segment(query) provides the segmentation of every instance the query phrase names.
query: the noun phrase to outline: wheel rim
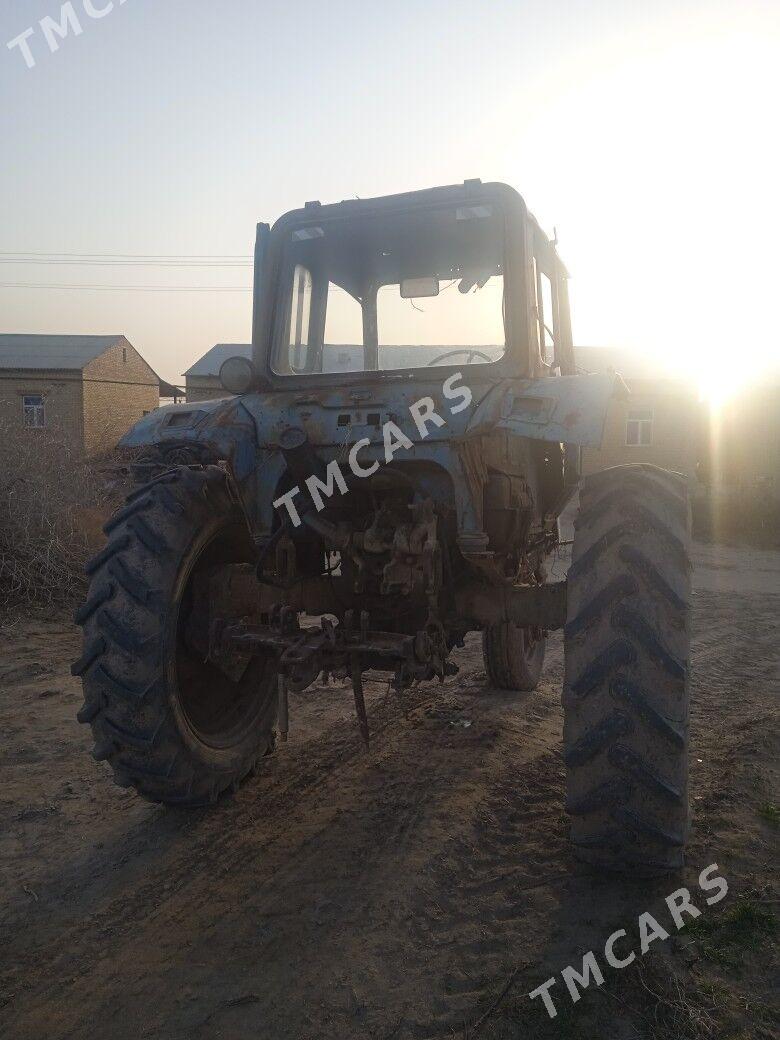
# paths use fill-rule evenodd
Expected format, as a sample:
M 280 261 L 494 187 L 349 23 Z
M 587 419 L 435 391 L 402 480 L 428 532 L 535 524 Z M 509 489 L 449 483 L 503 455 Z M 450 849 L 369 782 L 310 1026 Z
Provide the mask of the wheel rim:
M 185 722 L 198 741 L 215 749 L 227 749 L 238 746 L 261 721 L 267 707 L 268 659 L 260 656 L 249 657 L 242 675 L 234 680 L 205 658 L 202 643 L 195 647 L 191 634 L 195 584 L 208 568 L 223 563 L 249 562 L 253 554 L 242 526 L 231 520 L 201 533 L 194 543 L 180 572 L 174 597 L 175 608 L 172 620 L 171 645 L 175 697 Z

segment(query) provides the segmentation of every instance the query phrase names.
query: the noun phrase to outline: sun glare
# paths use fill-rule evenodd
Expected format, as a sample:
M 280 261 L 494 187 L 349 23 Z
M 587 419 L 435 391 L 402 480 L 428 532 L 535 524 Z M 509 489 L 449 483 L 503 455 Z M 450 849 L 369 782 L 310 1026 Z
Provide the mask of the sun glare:
M 542 215 L 556 213 L 562 254 L 571 272 L 575 343 L 620 346 L 654 356 L 661 370 L 690 381 L 711 403 L 721 403 L 742 386 L 765 375 L 780 356 L 774 306 L 780 214 L 777 151 L 768 128 L 768 98 L 780 96 L 780 73 L 772 40 L 732 26 L 709 36 L 697 33 L 670 46 L 665 37 L 645 49 L 645 60 L 599 64 L 599 72 L 567 76 L 577 87 L 558 96 L 557 103 L 529 127 L 542 155 L 558 155 L 557 174 L 528 190 L 530 203 Z

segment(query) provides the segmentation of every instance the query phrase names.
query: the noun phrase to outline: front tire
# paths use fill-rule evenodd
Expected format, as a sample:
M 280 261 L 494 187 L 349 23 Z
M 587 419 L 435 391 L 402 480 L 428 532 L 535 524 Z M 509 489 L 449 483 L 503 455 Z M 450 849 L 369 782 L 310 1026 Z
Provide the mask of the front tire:
M 596 473 L 583 481 L 568 584 L 568 619 L 565 630 L 564 752 L 567 774 L 567 811 L 571 817 L 571 837 L 576 857 L 604 869 L 647 875 L 662 874 L 681 867 L 688 830 L 688 747 L 690 611 L 690 516 L 685 478 L 650 465 L 626 465 Z
M 111 764 L 117 784 L 134 787 L 144 798 L 168 804 L 201 805 L 215 801 L 223 791 L 237 786 L 272 747 L 276 704 L 273 668 L 270 661 L 254 656 L 228 675 L 208 659 L 207 632 L 198 631 L 195 605 L 198 582 L 207 581 L 212 568 L 231 563 L 251 562 L 254 553 L 246 523 L 230 491 L 226 473 L 214 466 L 199 469 L 181 467 L 165 473 L 134 492 L 105 528 L 109 542 L 87 567 L 91 580 L 87 599 L 75 617 L 84 634 L 83 654 L 71 670 L 82 678 L 85 701 L 78 720 L 91 725 L 95 743 L 93 757 Z
M 519 626 L 508 621 L 490 626 L 483 631 L 483 656 L 487 678 L 492 686 L 504 690 L 528 692 L 536 689 L 543 669 L 546 641 L 542 632 L 539 628 Z

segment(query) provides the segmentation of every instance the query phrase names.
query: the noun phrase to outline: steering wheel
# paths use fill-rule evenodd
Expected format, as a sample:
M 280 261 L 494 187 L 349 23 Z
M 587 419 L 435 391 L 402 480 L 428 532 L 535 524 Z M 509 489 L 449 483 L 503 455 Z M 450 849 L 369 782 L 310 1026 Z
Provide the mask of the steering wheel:
M 472 364 L 474 358 L 478 357 L 485 362 L 492 363 L 493 359 L 481 351 L 473 348 L 460 348 L 441 354 L 429 362 L 426 367 L 432 367 L 447 359 L 460 354 L 467 355 L 467 359 L 466 364 Z

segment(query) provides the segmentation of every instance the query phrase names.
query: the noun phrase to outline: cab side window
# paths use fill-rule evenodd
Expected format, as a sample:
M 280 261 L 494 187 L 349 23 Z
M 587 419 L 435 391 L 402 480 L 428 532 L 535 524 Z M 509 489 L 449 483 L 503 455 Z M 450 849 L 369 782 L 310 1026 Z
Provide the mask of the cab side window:
M 558 325 L 551 279 L 544 272 L 540 272 L 540 299 L 541 305 L 540 328 L 540 341 L 542 357 L 546 364 L 554 365 Z
M 533 268 L 535 287 L 536 314 L 538 341 L 541 358 L 546 364 L 551 366 L 556 363 L 556 356 L 559 344 L 559 325 L 557 309 L 557 295 L 551 278 L 542 268 L 542 264 L 539 258 L 534 257 Z
M 304 265 L 297 264 L 294 268 L 291 298 L 289 329 L 289 348 L 288 359 L 290 368 L 293 373 L 305 372 L 309 367 L 311 342 L 310 337 L 310 328 L 312 297 L 312 274 Z

